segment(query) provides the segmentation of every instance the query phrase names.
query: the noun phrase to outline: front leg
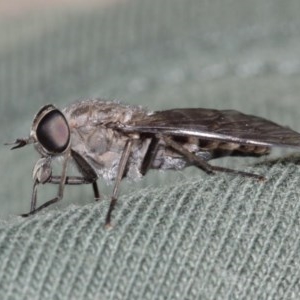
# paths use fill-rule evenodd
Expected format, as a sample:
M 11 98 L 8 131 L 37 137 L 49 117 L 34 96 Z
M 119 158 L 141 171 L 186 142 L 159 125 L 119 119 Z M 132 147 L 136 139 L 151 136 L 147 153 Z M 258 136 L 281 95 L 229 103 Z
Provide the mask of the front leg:
M 64 184 L 67 185 L 75 185 L 88 184 L 92 184 L 94 195 L 95 200 L 97 201 L 100 199 L 100 195 L 97 183 L 96 181 L 92 181 L 86 178 L 78 176 L 66 176 Z M 34 182 L 32 195 L 31 204 L 31 208 L 29 213 L 23 214 L 20 216 L 25 217 L 34 214 L 44 208 L 56 202 L 62 198 L 59 199 L 59 195 L 53 199 L 52 199 L 48 201 L 44 204 L 37 208 L 36 209 L 37 195 L 37 187 L 39 183 L 36 179 Z M 45 183 L 59 184 L 61 183 L 62 177 L 63 176 L 51 176 L 47 182 Z
M 87 178 L 79 176 L 67 176 L 65 182 L 66 185 L 75 185 L 88 184 L 92 184 L 94 195 L 95 200 L 97 201 L 100 199 L 100 195 L 98 186 L 96 181 L 95 178 Z M 56 184 L 59 184 L 61 179 L 61 176 L 51 176 L 50 181 L 49 179 L 48 183 Z
M 70 153 L 69 152 L 65 154 L 62 169 L 62 173 L 60 177 L 58 192 L 56 197 L 48 201 L 37 208 L 36 209 L 37 195 L 37 187 L 39 183 L 45 183 L 51 180 L 51 158 L 47 157 L 48 158 L 41 158 L 36 164 L 33 171 L 33 176 L 34 182 L 31 203 L 31 207 L 30 212 L 26 214 L 22 214 L 21 216 L 26 217 L 35 213 L 62 199 L 66 178 L 66 174 L 68 161 L 70 157 Z

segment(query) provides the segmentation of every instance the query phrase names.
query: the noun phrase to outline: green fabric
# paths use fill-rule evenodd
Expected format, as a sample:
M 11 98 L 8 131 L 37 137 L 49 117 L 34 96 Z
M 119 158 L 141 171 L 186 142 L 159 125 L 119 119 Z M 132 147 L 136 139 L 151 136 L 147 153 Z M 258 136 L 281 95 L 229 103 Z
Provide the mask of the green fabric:
M 139 182 L 124 181 L 120 198 L 113 215 L 114 229 L 105 231 L 104 222 L 112 189 L 101 184 L 103 200 L 95 204 L 91 187 L 67 187 L 63 201 L 31 218 L 23 219 L 16 215 L 29 210 L 32 184 L 31 171 L 38 156 L 32 147 L 11 151 L 3 146 L 0 150 L 1 165 L 0 282 L 0 299 L 300 299 L 300 219 L 299 156 L 289 156 L 281 151 L 276 153 L 280 160 L 264 158 L 258 160 L 242 158 L 228 159 L 212 162 L 265 175 L 267 182 L 221 174 L 209 176 L 194 168 L 178 172 L 152 172 Z M 127 103 L 142 105 L 154 110 L 176 107 L 192 107 L 231 108 L 262 116 L 300 131 L 300 78 L 299 1 L 252 1 L 224 0 L 211 1 L 185 0 L 130 0 L 74 5 L 51 6 L 47 9 L 35 8 L 24 13 L 4 15 L 0 9 L 0 109 L 1 138 L 4 142 L 28 135 L 33 116 L 43 104 L 52 103 L 62 108 L 77 98 L 92 96 L 122 100 Z M 38 192 L 40 204 L 56 194 L 56 187 L 41 186 Z M 59 174 L 59 165 L 54 169 Z

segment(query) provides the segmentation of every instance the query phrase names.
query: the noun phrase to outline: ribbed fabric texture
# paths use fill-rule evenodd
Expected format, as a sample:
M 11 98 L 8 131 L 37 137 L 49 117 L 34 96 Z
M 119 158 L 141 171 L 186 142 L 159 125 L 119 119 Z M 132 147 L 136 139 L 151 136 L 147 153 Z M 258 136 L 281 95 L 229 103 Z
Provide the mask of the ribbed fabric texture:
M 29 210 L 32 185 L 31 170 L 38 157 L 31 146 L 10 152 L 6 146 L 0 146 L 0 217 L 0 300 L 39 299 L 126 299 L 192 299 L 300 299 L 300 234 L 299 189 L 300 171 L 299 156 L 271 162 L 265 157 L 258 160 L 261 164 L 253 165 L 254 160 L 239 158 L 213 163 L 266 175 L 266 183 L 221 173 L 211 177 L 193 168 L 178 172 L 164 172 L 152 171 L 140 182 L 123 182 L 119 201 L 113 215 L 114 228 L 108 232 L 103 226 L 112 188 L 105 188 L 99 179 L 103 201 L 93 202 L 91 186 L 67 187 L 62 202 L 26 220 L 16 216 Z M 155 110 L 178 107 L 206 107 L 220 109 L 235 109 L 267 118 L 300 132 L 300 86 L 299 1 L 255 0 L 250 1 L 230 0 L 201 1 L 197 0 L 173 0 L 81 1 L 72 1 L 71 5 L 64 4 L 67 0 L 49 6 L 38 6 L 38 1 L 26 12 L 3 14 L 3 0 L 0 6 L 0 117 L 1 143 L 28 136 L 33 116 L 41 106 L 51 102 L 61 108 L 80 97 L 98 97 L 121 100 Z M 54 196 L 58 188 L 45 185 L 38 188 L 38 202 L 42 203 Z M 54 167 L 53 175 L 60 174 L 59 164 Z
M 256 169 L 256 171 L 266 172 L 269 179 L 266 183 L 258 183 L 248 179 L 228 176 L 220 176 L 210 177 L 205 180 L 199 178 L 163 189 L 146 189 L 121 198 L 113 217 L 115 225 L 113 230 L 104 229 L 104 218 L 107 208 L 107 203 L 103 202 L 82 207 L 69 207 L 61 211 L 56 210 L 38 215 L 25 221 L 15 218 L 1 226 L 0 235 L 0 299 L 297 299 L 299 295 L 300 261 L 299 219 L 300 215 L 299 188 L 299 172 L 294 163 L 284 163 Z

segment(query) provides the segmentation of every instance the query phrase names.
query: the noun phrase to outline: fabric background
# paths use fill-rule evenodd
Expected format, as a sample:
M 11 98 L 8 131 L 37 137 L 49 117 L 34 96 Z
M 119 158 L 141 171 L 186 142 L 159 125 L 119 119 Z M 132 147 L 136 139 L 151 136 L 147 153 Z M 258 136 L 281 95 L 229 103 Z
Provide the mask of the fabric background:
M 118 204 L 113 214 L 114 230 L 107 231 L 103 226 L 111 188 L 101 184 L 104 200 L 94 204 L 91 187 L 68 187 L 62 202 L 29 219 L 23 219 L 16 215 L 29 210 L 32 183 L 31 170 L 38 156 L 32 147 L 11 151 L 3 145 L 0 149 L 1 194 L 0 253 L 0 299 L 300 299 L 300 246 L 299 155 L 277 152 L 278 159 L 248 159 L 229 159 L 213 162 L 266 175 L 268 181 L 261 183 L 248 179 L 221 174 L 211 177 L 193 168 L 178 172 L 152 172 L 139 182 L 124 182 Z M 258 1 L 219 0 L 213 1 L 183 0 L 65 1 L 24 1 L 18 4 L 4 0 L 0 4 L 0 105 L 1 141 L 5 142 L 28 135 L 33 116 L 42 105 L 52 103 L 62 108 L 77 98 L 95 96 L 110 99 L 120 99 L 127 103 L 142 105 L 154 110 L 176 107 L 202 107 L 235 109 L 265 117 L 300 131 L 300 58 L 299 19 L 300 3 L 296 0 L 281 1 L 277 0 Z M 56 193 L 56 187 L 42 186 L 39 190 L 40 204 Z

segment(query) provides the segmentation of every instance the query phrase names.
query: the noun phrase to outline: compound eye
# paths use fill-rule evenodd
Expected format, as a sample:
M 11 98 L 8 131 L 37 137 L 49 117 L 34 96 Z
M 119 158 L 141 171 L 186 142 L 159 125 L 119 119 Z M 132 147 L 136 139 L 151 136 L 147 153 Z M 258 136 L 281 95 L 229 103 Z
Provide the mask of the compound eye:
M 36 133 L 38 141 L 45 149 L 51 153 L 62 153 L 67 147 L 69 143 L 70 135 L 69 127 L 65 118 L 63 114 L 58 110 L 51 111 L 42 118 L 37 126 Z

